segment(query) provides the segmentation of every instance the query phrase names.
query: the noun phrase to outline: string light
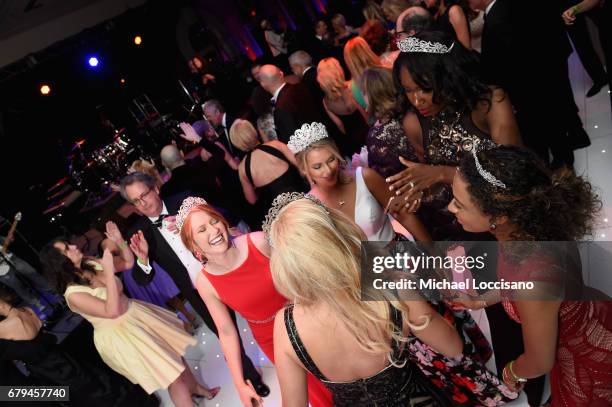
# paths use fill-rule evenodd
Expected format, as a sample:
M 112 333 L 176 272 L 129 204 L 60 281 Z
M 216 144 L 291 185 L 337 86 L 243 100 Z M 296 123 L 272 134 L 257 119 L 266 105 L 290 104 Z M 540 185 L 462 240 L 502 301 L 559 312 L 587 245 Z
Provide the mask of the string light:
M 134 37 L 134 44 L 139 45 L 143 44 L 142 43 L 142 37 L 138 35 Z
M 50 86 L 46 84 L 42 84 L 40 88 L 40 93 L 45 96 L 50 94 L 51 90 Z

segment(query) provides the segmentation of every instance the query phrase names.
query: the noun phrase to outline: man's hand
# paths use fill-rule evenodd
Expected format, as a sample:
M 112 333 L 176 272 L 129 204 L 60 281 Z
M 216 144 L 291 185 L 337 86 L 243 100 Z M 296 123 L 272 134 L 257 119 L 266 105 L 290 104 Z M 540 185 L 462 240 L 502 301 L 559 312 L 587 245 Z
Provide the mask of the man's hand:
M 576 17 L 575 18 L 576 10 L 576 6 L 574 6 L 570 8 L 563 12 L 562 17 L 566 25 L 573 25 L 575 21 Z
M 140 230 L 130 238 L 130 247 L 133 252 L 142 263 L 147 263 L 144 265 L 148 265 L 148 252 L 149 248 L 148 243 L 145 238 L 142 231 Z

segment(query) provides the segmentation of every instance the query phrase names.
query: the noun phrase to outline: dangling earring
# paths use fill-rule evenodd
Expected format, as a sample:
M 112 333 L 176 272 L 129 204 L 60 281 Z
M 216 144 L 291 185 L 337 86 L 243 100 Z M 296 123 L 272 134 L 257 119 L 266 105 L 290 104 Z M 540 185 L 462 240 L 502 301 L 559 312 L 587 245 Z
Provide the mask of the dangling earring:
M 201 252 L 196 252 L 195 255 L 199 262 L 203 264 L 207 263 L 203 260 L 203 256 Z
M 491 231 L 494 231 L 496 229 L 497 225 L 495 223 L 491 223 L 489 227 Z

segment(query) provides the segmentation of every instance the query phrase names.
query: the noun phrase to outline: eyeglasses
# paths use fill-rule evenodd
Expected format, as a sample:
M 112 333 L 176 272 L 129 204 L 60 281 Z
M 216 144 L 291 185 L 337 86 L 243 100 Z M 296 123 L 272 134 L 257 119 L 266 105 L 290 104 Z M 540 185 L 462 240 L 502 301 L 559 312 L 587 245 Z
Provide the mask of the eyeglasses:
M 147 189 L 149 190 L 140 195 L 140 197 L 130 202 L 136 206 L 140 206 L 144 205 L 145 201 L 144 201 L 147 196 L 151 193 L 152 189 Z

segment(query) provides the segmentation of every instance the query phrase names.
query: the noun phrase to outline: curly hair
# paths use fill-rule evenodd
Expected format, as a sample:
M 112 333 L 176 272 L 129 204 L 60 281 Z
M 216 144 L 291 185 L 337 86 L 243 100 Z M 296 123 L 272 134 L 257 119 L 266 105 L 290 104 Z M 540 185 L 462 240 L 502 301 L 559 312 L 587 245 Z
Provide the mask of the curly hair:
M 431 31 L 425 30 L 414 37 L 430 42 L 440 43 L 452 48 L 450 52 L 444 54 L 413 52 L 400 52 L 393 66 L 394 79 L 397 90 L 403 100 L 407 100 L 401 81 L 400 73 L 404 69 L 408 71 L 416 84 L 424 91 L 433 93 L 433 102 L 444 107 L 451 107 L 459 111 L 473 111 L 479 103 L 484 102 L 491 105 L 492 90 L 481 80 L 478 57 L 457 41 L 453 41 L 446 33 L 439 31 Z
M 82 270 L 74 266 L 71 260 L 57 249 L 54 244 L 61 243 L 68 245 L 68 242 L 63 238 L 55 238 L 44 246 L 39 253 L 39 257 L 44 277 L 51 283 L 56 292 L 63 294 L 68 286 L 73 284 L 84 285 L 90 285 L 89 280 L 85 277 L 83 272 L 96 272 L 83 261 Z
M 534 152 L 523 148 L 514 146 L 500 146 L 493 149 L 478 152 L 477 156 L 483 168 L 507 186 L 504 188 L 496 187 L 484 179 L 477 169 L 472 155 L 463 156 L 459 168 L 460 176 L 467 182 L 470 195 L 480 209 L 494 219 L 505 216 L 516 229 L 512 236 L 513 240 L 530 241 L 573 241 L 592 235 L 595 217 L 602 205 L 591 184 L 567 168 L 552 173 Z

